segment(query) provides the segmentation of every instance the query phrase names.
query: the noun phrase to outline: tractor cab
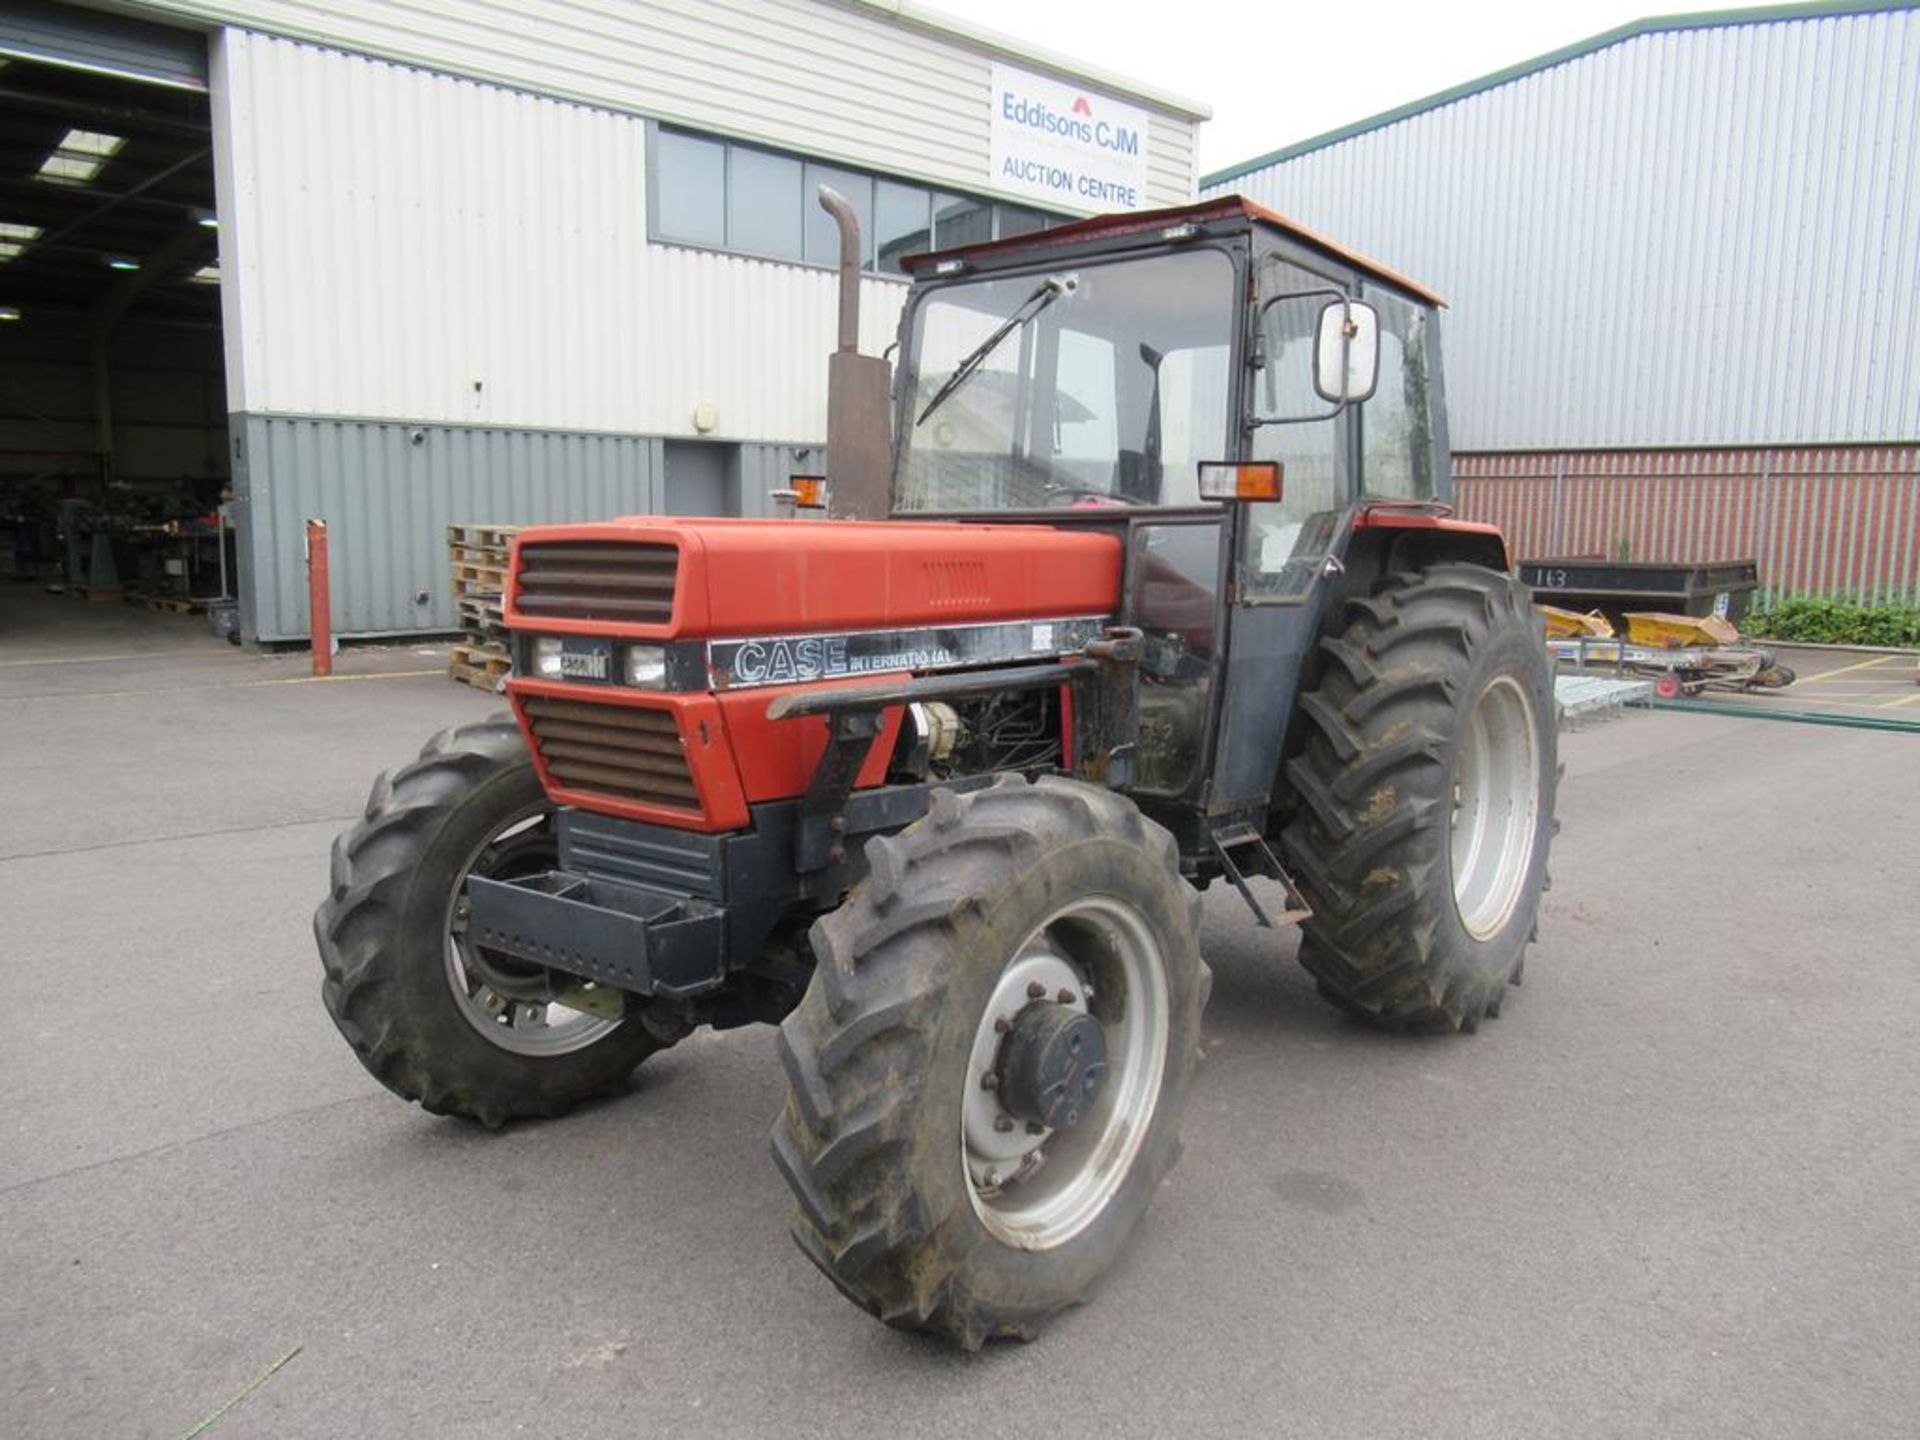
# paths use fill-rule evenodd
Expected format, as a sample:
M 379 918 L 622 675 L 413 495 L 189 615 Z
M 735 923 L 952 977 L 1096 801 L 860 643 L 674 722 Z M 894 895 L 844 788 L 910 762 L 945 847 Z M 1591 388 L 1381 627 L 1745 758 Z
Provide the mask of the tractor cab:
M 1363 579 L 1390 559 L 1372 529 L 1400 538 L 1441 527 L 1451 498 L 1436 294 L 1249 201 L 1231 197 L 1173 210 L 1090 219 L 1032 236 L 909 258 L 915 285 L 901 322 L 890 478 L 852 476 L 854 486 L 886 484 L 885 512 L 897 519 L 951 519 L 1101 529 L 1123 537 L 1127 562 L 1122 618 L 1143 631 L 1142 728 L 1134 793 L 1195 851 L 1234 823 L 1259 824 L 1270 800 L 1296 679 L 1320 632 L 1332 580 L 1358 564 Z M 1446 522 L 1463 554 L 1506 568 L 1497 533 Z M 852 513 L 881 513 L 879 500 L 859 495 Z

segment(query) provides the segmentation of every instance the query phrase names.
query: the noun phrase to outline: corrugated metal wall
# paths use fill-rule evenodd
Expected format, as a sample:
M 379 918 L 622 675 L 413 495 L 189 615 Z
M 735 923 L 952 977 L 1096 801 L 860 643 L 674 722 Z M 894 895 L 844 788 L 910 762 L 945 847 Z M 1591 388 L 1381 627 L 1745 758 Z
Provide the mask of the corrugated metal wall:
M 328 521 L 334 629 L 347 636 L 450 631 L 459 627 L 450 589 L 445 527 L 457 523 L 514 524 L 588 521 L 663 509 L 663 441 L 640 437 L 252 415 L 236 424 L 235 519 L 241 556 L 241 603 L 250 636 L 270 642 L 303 638 L 309 632 L 303 524 L 310 516 Z M 768 495 L 823 456 L 813 447 L 745 445 L 724 447 L 731 461 L 729 487 L 737 514 L 766 517 L 783 513 Z
M 991 48 L 916 20 L 912 7 L 812 0 L 333 0 L 140 0 L 143 12 L 279 34 L 524 89 L 715 130 L 883 171 L 971 190 L 989 189 L 988 142 Z M 1096 82 L 1151 108 L 1150 200 L 1175 205 L 1191 197 L 1195 176 L 1194 120 L 1148 94 Z
M 1920 91 L 1920 10 L 1724 26 L 1643 35 L 1212 187 L 1240 191 L 1432 285 L 1449 299 L 1447 371 L 1456 449 L 1913 441 L 1920 433 Z
M 325 518 L 329 525 L 334 627 L 343 634 L 454 630 L 459 626 L 448 585 L 447 524 L 593 520 L 659 508 L 662 442 L 647 439 L 495 429 L 253 416 L 236 427 L 236 524 L 242 556 L 242 611 L 260 640 L 303 638 L 309 626 L 303 544 L 305 518 Z
M 1638 560 L 1756 559 L 1765 597 L 1816 595 L 1868 601 L 1920 603 L 1920 448 L 1891 446 L 1853 449 L 1771 449 L 1723 451 L 1481 454 L 1455 456 L 1454 471 L 1460 513 L 1502 526 L 1516 558 L 1601 554 Z
M 644 121 L 639 119 L 243 32 L 226 32 L 214 97 L 226 141 L 222 295 L 228 306 L 230 402 L 236 410 L 691 436 L 695 406 L 713 405 L 720 437 L 771 442 L 816 439 L 825 424 L 825 356 L 834 348 L 835 278 L 831 271 L 647 243 Z M 863 285 L 863 344 L 876 354 L 893 338 L 905 285 L 873 279 Z

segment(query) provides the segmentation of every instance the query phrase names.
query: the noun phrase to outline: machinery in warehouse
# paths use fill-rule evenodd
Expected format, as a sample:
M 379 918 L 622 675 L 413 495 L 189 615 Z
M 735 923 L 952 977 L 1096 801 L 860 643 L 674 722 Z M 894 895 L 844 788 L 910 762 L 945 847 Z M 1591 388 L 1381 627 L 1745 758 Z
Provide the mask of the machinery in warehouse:
M 771 1150 L 794 1195 L 794 1237 L 844 1294 L 880 1319 L 966 1344 L 1034 1333 L 1107 1271 L 1173 1161 L 1194 1082 L 1209 975 L 1198 946 L 1200 891 L 1224 880 L 1263 925 L 1302 924 L 1299 956 L 1328 1000 L 1358 1020 L 1402 1030 L 1472 1031 L 1519 983 L 1543 888 L 1557 781 L 1554 699 L 1540 625 L 1495 529 L 1453 519 L 1434 295 L 1238 198 L 1106 218 L 913 259 L 895 367 L 856 352 L 860 239 L 851 206 L 823 192 L 842 229 L 840 349 L 830 361 L 827 475 L 795 478 L 789 498 L 828 519 L 633 518 L 526 529 L 514 537 L 503 608 L 513 650 L 509 717 L 450 729 L 375 784 L 363 819 L 335 844 L 331 890 L 315 917 L 328 1010 L 369 1071 L 404 1098 L 488 1124 L 563 1112 L 701 1026 L 778 1023 L 787 1090 Z

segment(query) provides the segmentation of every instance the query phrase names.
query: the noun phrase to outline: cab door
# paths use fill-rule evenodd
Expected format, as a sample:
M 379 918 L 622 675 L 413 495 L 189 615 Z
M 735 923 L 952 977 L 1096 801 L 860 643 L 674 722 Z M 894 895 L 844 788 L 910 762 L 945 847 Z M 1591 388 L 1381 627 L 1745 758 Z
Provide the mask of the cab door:
M 1243 405 L 1244 459 L 1280 461 L 1283 487 L 1281 501 L 1232 506 L 1227 618 L 1218 740 L 1205 810 L 1217 821 L 1229 817 L 1264 818 L 1304 671 L 1309 671 L 1326 616 L 1331 574 L 1345 545 L 1356 488 L 1356 406 L 1324 418 L 1268 422 L 1265 417 L 1309 415 L 1324 409 L 1312 392 L 1312 354 L 1319 311 L 1330 301 L 1357 295 L 1356 276 L 1319 257 L 1275 249 L 1258 258 Z

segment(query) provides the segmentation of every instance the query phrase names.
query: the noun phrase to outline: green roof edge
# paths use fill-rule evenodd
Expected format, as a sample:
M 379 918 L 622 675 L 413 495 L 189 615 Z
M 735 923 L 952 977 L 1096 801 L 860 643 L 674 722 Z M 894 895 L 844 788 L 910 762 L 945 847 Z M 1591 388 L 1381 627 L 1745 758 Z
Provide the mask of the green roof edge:
M 1200 177 L 1199 188 L 1205 189 L 1392 124 L 1639 37 L 1651 34 L 1920 9 L 1920 0 L 1797 0 L 1785 3 L 1736 10 L 1681 13 L 1638 20 L 1323 133 Z

